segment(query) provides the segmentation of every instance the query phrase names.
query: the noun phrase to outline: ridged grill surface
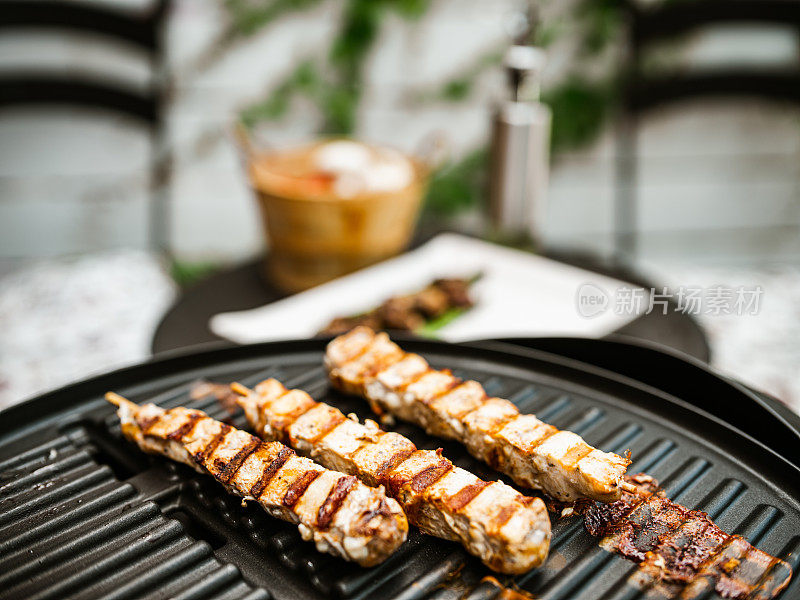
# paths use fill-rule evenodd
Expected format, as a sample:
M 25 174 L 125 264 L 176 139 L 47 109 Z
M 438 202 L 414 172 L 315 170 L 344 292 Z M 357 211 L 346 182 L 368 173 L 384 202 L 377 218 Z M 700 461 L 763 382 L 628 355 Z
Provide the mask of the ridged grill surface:
M 0 586 L 2 597 L 39 599 L 86 598 L 175 597 L 196 598 L 267 599 L 270 594 L 245 582 L 236 568 L 217 559 L 208 543 L 189 536 L 180 522 L 163 514 L 167 505 L 124 481 L 129 472 L 117 473 L 105 462 L 86 427 L 75 426 L 65 435 L 56 435 L 46 441 L 0 461 Z M 173 476 L 161 483 L 161 495 L 175 496 L 181 485 Z
M 329 390 L 321 364 L 321 343 L 269 345 L 211 353 L 192 361 L 139 367 L 116 383 L 112 378 L 84 384 L 80 396 L 59 419 L 37 417 L 13 427 L 31 427 L 23 437 L 8 428 L 0 439 L 0 592 L 2 598 L 186 598 L 255 599 L 273 598 L 490 599 L 500 595 L 498 583 L 482 580 L 491 573 L 457 545 L 412 532 L 408 541 L 388 562 L 368 570 L 321 553 L 302 540 L 294 527 L 269 517 L 255 505 L 244 506 L 211 479 L 157 457 L 146 456 L 122 439 L 113 410 L 99 401 L 103 392 L 112 387 L 139 402 L 151 400 L 165 407 L 191 406 L 246 429 L 242 413 L 229 414 L 213 397 L 191 402 L 188 385 L 199 377 L 225 382 L 236 379 L 250 386 L 270 375 L 363 418 L 371 416 L 364 402 Z M 511 359 L 498 353 L 460 350 L 449 355 L 444 345 L 424 344 L 416 348 L 437 367 L 452 367 L 458 376 L 480 380 L 490 395 L 505 397 L 556 426 L 577 432 L 594 446 L 619 453 L 632 450 L 631 472 L 646 471 L 660 480 L 672 500 L 707 512 L 724 530 L 744 536 L 757 547 L 788 562 L 796 570 L 800 561 L 800 486 L 795 478 L 780 479 L 779 460 L 765 466 L 748 447 L 748 442 L 700 415 L 687 420 L 685 414 L 644 392 L 577 371 L 564 372 L 541 363 Z M 603 600 L 659 597 L 654 589 L 643 589 L 632 578 L 637 566 L 600 548 L 577 518 L 555 521 L 550 556 L 543 567 L 517 577 L 495 576 L 501 584 L 533 593 L 537 598 Z M 447 458 L 485 479 L 497 479 L 498 473 L 471 458 L 460 445 L 433 438 L 413 426 L 398 423 L 392 428 L 411 438 L 421 448 L 443 447 Z M 792 599 L 800 594 L 800 584 L 796 577 L 783 597 Z

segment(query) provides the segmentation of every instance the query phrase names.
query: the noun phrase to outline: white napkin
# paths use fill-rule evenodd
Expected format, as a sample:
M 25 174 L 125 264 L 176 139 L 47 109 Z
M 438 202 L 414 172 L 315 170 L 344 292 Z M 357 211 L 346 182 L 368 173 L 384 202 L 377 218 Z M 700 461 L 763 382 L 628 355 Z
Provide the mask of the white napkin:
M 477 305 L 436 332 L 441 338 L 452 342 L 493 337 L 516 336 L 576 336 L 599 337 L 611 332 L 636 318 L 648 305 L 647 298 L 635 309 L 617 310 L 614 300 L 616 289 L 632 289 L 630 284 L 528 253 L 455 234 L 442 234 L 415 250 L 282 300 L 251 310 L 218 314 L 211 319 L 210 326 L 214 333 L 239 343 L 311 337 L 335 317 L 360 313 L 375 307 L 390 296 L 414 292 L 439 277 L 469 277 L 482 272 L 482 277 L 470 288 Z

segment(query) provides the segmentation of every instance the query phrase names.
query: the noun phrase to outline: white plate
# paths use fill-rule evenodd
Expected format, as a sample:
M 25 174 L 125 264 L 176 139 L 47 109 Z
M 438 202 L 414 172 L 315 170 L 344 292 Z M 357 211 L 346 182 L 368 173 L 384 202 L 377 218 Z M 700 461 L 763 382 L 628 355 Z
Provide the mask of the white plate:
M 335 317 L 363 312 L 378 305 L 390 296 L 417 291 L 437 277 L 469 277 L 479 272 L 483 275 L 471 288 L 476 306 L 441 329 L 437 334 L 443 339 L 454 342 L 480 338 L 510 336 L 574 336 L 601 337 L 630 322 L 647 309 L 648 296 L 636 307 L 615 305 L 617 290 L 632 289 L 630 284 L 525 252 L 454 234 L 442 234 L 413 251 L 285 299 L 251 310 L 218 314 L 211 319 L 210 326 L 214 333 L 239 343 L 311 337 Z

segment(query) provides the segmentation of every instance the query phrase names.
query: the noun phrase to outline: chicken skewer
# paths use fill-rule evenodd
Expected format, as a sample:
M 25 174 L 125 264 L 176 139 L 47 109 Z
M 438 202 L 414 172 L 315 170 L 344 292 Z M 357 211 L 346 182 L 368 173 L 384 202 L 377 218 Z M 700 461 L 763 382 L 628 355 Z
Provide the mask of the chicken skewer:
M 363 425 L 332 406 L 314 401 L 308 394 L 300 390 L 287 390 L 278 380 L 270 379 L 257 385 L 254 392 L 238 383 L 231 386 L 255 431 L 266 439 L 282 441 L 327 467 L 354 475 L 370 486 L 385 486 L 389 494 L 401 504 L 410 522 L 428 534 L 462 543 L 466 549 L 495 571 L 514 574 L 523 573 L 542 563 L 547 556 L 551 532 L 546 507 L 540 498 L 526 497 L 502 482 L 486 482 L 465 470 L 457 467 L 441 455 L 441 450 L 418 450 L 412 442 L 400 434 L 380 430 L 375 422 L 367 420 Z
M 212 476 L 234 494 L 256 502 L 271 516 L 296 524 L 304 540 L 315 542 L 317 549 L 355 562 L 363 566 L 373 566 L 387 559 L 406 539 L 408 528 L 407 519 L 396 501 L 387 497 L 383 491 L 365 485 L 352 476 L 326 469 L 306 458 L 298 457 L 292 450 L 277 442 L 266 443 L 248 433 L 212 419 L 201 411 L 179 407 L 167 410 L 152 404 L 140 406 L 110 391 L 105 398 L 117 407 L 123 435 L 146 452 L 163 455 Z
M 340 390 L 365 397 L 377 414 L 388 413 L 421 426 L 430 434 L 461 441 L 471 454 L 511 477 L 519 485 L 542 490 L 557 500 L 570 502 L 584 497 L 605 502 L 618 500 L 625 485 L 623 479 L 629 460 L 616 454 L 603 452 L 590 446 L 578 435 L 568 431 L 561 431 L 529 414 L 520 414 L 516 406 L 508 400 L 488 397 L 480 383 L 473 381 L 461 381 L 446 370 L 436 371 L 419 355 L 405 352 L 384 333 L 376 333 L 365 327 L 359 327 L 330 341 L 326 351 L 325 362 L 331 383 Z

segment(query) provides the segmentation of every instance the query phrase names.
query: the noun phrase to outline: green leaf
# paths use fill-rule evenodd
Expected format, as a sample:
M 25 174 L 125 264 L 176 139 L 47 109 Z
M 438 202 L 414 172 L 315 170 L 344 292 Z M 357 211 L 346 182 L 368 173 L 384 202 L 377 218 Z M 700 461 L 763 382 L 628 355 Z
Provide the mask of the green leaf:
M 341 73 L 351 77 L 359 77 L 365 56 L 377 37 L 380 18 L 383 14 L 382 3 L 374 0 L 351 0 L 342 17 L 342 23 L 340 32 L 333 42 L 330 53 L 330 61 Z
M 426 197 L 425 210 L 430 214 L 437 216 L 451 216 L 465 209 L 472 208 L 483 202 L 488 172 L 488 148 L 481 148 L 473 151 L 456 163 L 451 163 L 441 168 L 432 176 Z
M 349 135 L 354 132 L 356 125 L 356 118 L 360 95 L 359 89 L 333 86 L 325 92 L 321 109 L 325 118 L 324 133 L 342 135 Z
M 395 0 L 394 7 L 404 18 L 411 19 L 420 19 L 428 9 L 430 4 L 429 0 Z
M 260 0 L 256 1 L 248 0 L 227 0 L 226 7 L 230 16 L 234 30 L 241 36 L 251 36 L 284 14 L 289 12 L 305 10 L 321 1 L 319 0 L 276 0 L 268 1 Z
M 451 308 L 438 317 L 427 322 L 421 327 L 415 330 L 414 333 L 423 337 L 433 338 L 437 337 L 437 332 L 450 323 L 465 313 L 470 309 L 458 308 Z
M 599 134 L 610 110 L 610 106 L 614 98 L 608 84 L 595 84 L 576 77 L 557 87 L 546 91 L 543 95 L 543 101 L 550 106 L 553 115 L 551 139 L 552 152 L 556 153 L 565 149 L 578 147 L 591 141 Z
M 441 94 L 444 99 L 451 102 L 463 100 L 469 95 L 472 90 L 473 85 L 473 81 L 465 78 L 460 79 L 455 79 L 445 84 Z
M 174 260 L 170 266 L 170 273 L 174 281 L 181 287 L 186 287 L 207 277 L 219 269 L 220 265 L 214 262 L 204 261 L 198 262 Z

